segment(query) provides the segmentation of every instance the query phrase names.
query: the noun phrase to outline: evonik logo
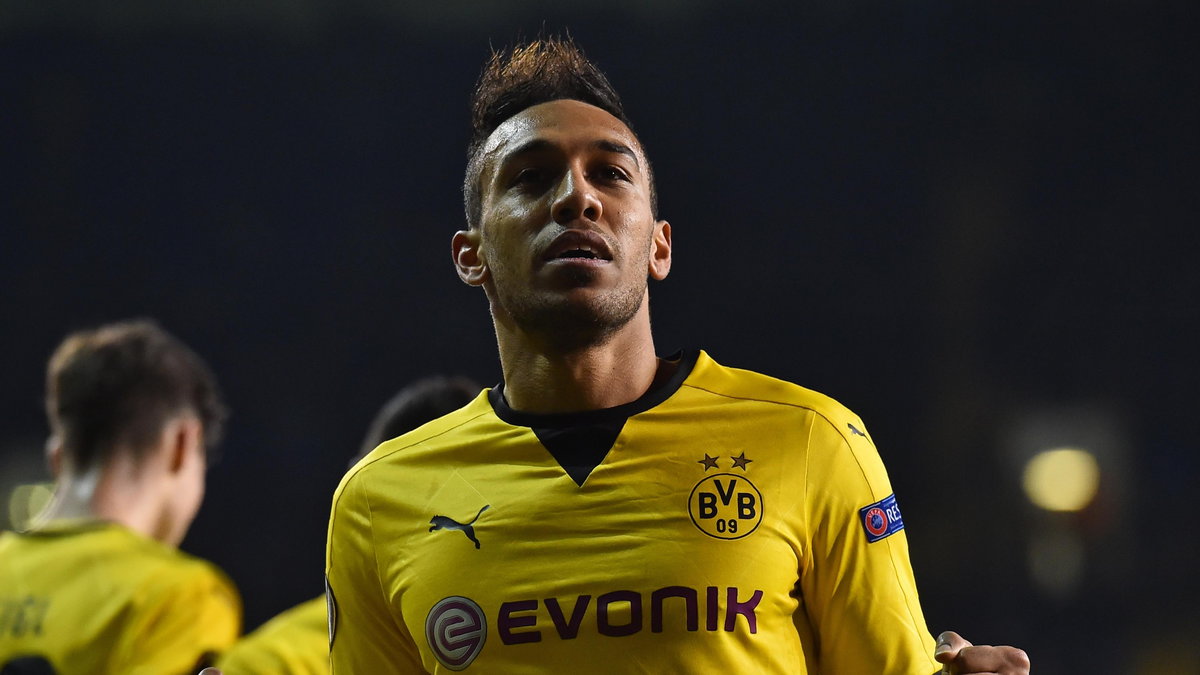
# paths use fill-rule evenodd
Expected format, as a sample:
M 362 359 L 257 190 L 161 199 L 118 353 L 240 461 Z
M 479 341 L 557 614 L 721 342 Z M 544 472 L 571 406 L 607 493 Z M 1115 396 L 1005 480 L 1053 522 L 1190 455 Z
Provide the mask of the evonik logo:
M 501 602 L 495 613 L 497 633 L 505 646 L 535 643 L 556 637 L 562 640 L 576 639 L 583 630 L 610 637 L 623 637 L 649 630 L 656 634 L 669 629 L 696 632 L 702 629 L 708 632 L 745 630 L 757 634 L 757 608 L 765 592 L 757 589 L 744 593 L 736 587 L 709 586 L 703 589 L 680 586 L 668 586 L 646 593 L 629 590 L 615 590 L 596 596 L 581 594 L 573 598 L 527 599 Z M 488 631 L 486 613 L 476 602 L 463 596 L 449 596 L 436 603 L 427 614 L 425 629 L 427 642 L 433 654 L 443 666 L 453 671 L 465 670 L 483 650 Z

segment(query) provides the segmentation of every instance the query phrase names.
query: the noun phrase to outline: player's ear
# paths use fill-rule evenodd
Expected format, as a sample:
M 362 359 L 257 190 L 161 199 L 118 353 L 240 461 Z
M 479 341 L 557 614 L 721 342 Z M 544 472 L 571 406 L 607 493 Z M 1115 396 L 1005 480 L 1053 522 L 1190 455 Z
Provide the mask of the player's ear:
M 660 281 L 666 278 L 669 273 L 671 265 L 671 224 L 663 219 L 655 223 L 655 227 L 651 242 L 648 273 L 651 279 Z
M 485 256 L 481 249 L 481 230 L 477 227 L 466 230 L 461 230 L 455 233 L 452 239 L 452 255 L 456 270 L 460 278 L 465 283 L 472 286 L 481 286 L 488 279 L 488 271 Z
M 201 453 L 203 441 L 203 429 L 199 420 L 192 416 L 178 417 L 167 424 L 163 439 L 167 447 L 168 466 L 171 473 L 179 473 L 193 456 Z
M 52 434 L 47 440 L 45 448 L 47 462 L 52 476 L 56 481 L 59 477 L 63 469 L 63 452 L 61 438 L 56 434 Z

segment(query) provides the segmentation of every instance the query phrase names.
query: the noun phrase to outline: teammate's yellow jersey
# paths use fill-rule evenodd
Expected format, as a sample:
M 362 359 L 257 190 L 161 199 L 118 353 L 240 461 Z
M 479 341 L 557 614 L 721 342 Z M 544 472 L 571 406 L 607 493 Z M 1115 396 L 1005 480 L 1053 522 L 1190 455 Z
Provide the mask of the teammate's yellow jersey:
M 278 615 L 239 641 L 218 659 L 218 667 L 227 675 L 326 675 L 330 674 L 329 657 L 329 628 L 326 609 L 326 598 L 321 596 L 292 608 Z
M 210 665 L 215 654 L 231 645 L 240 632 L 241 603 L 233 584 L 214 566 L 117 525 L 98 521 L 61 521 L 28 533 L 0 533 L 0 671 L 7 665 L 20 673 L 56 673 L 60 675 L 196 675 L 198 665 Z
M 326 551 L 334 675 L 461 671 L 487 673 L 723 673 L 920 674 L 935 673 L 934 643 L 922 616 L 899 512 L 882 462 L 861 420 L 829 397 L 757 373 L 722 367 L 702 352 L 683 356 L 672 379 L 624 407 L 566 415 L 534 415 L 511 410 L 498 390 L 486 391 L 466 407 L 380 446 L 349 471 L 335 494 Z

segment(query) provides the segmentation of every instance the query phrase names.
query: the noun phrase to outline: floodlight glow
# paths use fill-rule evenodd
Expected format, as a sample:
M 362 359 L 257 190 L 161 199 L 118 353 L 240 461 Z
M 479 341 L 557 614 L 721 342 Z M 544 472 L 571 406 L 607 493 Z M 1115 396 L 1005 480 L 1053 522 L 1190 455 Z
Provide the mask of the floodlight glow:
M 28 527 L 47 505 L 53 496 L 52 485 L 43 483 L 19 485 L 13 490 L 9 500 L 8 508 L 9 522 L 14 530 L 22 530 Z
M 1100 473 L 1099 464 L 1091 453 L 1085 450 L 1072 448 L 1058 448 L 1041 452 L 1033 457 L 1026 465 L 1023 478 L 1023 487 L 1031 502 L 1041 508 L 1052 511 L 1065 512 L 1080 511 L 1089 505 L 1098 491 Z

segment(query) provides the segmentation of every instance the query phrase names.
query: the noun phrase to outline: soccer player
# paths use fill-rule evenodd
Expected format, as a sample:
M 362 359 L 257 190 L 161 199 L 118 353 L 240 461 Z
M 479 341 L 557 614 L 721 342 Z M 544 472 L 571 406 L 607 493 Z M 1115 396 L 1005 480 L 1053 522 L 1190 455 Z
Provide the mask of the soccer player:
M 323 675 L 329 673 L 329 628 L 326 596 L 322 595 L 283 612 L 241 640 L 218 659 L 218 668 L 230 675 Z M 431 377 L 413 383 L 402 389 L 383 406 L 370 425 L 358 452 L 350 463 L 351 467 L 381 443 L 414 429 L 431 420 L 458 409 L 476 397 L 482 387 L 467 378 Z
M 41 519 L 27 532 L 0 534 L 0 671 L 6 675 L 82 674 L 164 675 L 192 673 L 234 642 L 240 631 L 241 605 L 234 586 L 216 567 L 177 550 L 203 498 L 207 451 L 218 441 L 226 412 L 213 373 L 191 349 L 150 321 L 134 321 L 108 325 L 67 336 L 48 362 L 46 407 L 52 434 L 46 448 L 56 483 L 53 499 Z
M 934 673 L 945 660 L 947 672 L 1026 673 L 1026 656 L 1012 647 L 969 647 L 955 634 L 937 645 L 925 626 L 911 570 L 901 512 L 870 434 L 861 419 L 827 396 L 757 373 L 726 367 L 698 349 L 656 357 L 649 318 L 648 279 L 664 280 L 672 263 L 672 226 L 657 216 L 653 176 L 645 151 L 607 79 L 569 42 L 545 39 L 495 54 L 480 78 L 473 101 L 473 132 L 464 186 L 467 228 L 452 236 L 452 257 L 461 280 L 487 294 L 504 380 L 458 411 L 378 447 L 346 475 L 336 492 L 329 527 L 327 565 L 333 674 L 472 671 L 491 673 Z

